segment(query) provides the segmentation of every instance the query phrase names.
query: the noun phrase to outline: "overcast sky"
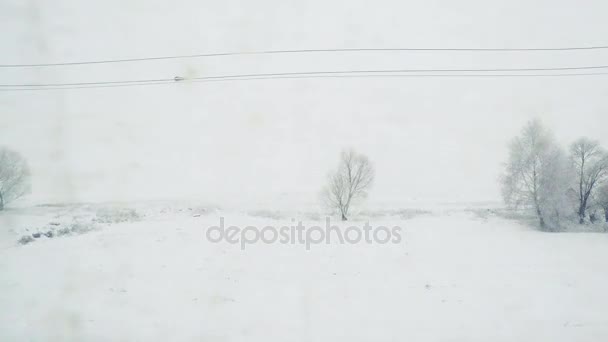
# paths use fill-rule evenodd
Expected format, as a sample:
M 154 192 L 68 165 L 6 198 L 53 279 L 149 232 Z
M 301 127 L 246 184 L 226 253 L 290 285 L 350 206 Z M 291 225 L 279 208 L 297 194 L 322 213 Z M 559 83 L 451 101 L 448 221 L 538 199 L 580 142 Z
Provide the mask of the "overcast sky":
M 313 202 L 328 172 L 335 167 L 340 149 L 351 146 L 368 155 L 376 167 L 377 179 L 369 201 L 470 201 L 499 199 L 498 178 L 508 142 L 528 119 L 539 116 L 565 145 L 578 136 L 587 135 L 608 145 L 608 75 L 564 78 L 398 78 L 267 80 L 32 92 L 0 92 L 0 144 L 22 152 L 31 163 L 34 188 L 31 199 L 73 201 L 180 198 L 185 197 L 220 203 L 256 203 L 278 201 Z M 472 47 L 485 48 L 585 46 L 608 45 L 607 1 L 499 1 L 326 1 L 162 1 L 140 0 L 70 1 L 0 0 L 0 64 L 58 62 L 214 52 L 292 49 L 430 47 Z M 555 67 L 608 64 L 608 50 L 563 52 L 381 52 L 246 56 L 47 68 L 0 69 L 0 83 L 106 81 L 183 76 L 207 76 L 244 73 L 413 68 Z

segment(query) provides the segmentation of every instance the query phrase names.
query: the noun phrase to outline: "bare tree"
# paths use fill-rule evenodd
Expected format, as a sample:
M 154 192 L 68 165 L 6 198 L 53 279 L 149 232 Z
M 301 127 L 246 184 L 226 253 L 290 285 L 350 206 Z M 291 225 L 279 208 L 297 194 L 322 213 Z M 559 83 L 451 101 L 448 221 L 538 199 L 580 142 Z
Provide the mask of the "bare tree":
M 29 192 L 30 190 L 30 174 L 28 166 L 24 158 L 19 154 L 9 149 L 0 147 L 0 210 L 4 209 L 5 205 Z
M 374 170 L 372 165 L 367 157 L 352 150 L 347 150 L 342 152 L 338 168 L 334 173 L 329 176 L 329 183 L 324 190 L 323 195 L 327 205 L 331 208 L 339 211 L 341 215 L 342 220 L 347 220 L 349 210 L 352 203 L 367 196 L 367 193 L 374 179 Z
M 578 209 L 579 223 L 584 223 L 586 212 L 589 202 L 591 196 L 595 187 L 608 175 L 608 154 L 600 147 L 598 142 L 587 138 L 580 138 L 572 144 L 570 149 L 572 161 L 577 172 L 578 204 Z
M 506 165 L 506 169 L 501 181 L 503 197 L 506 203 L 514 207 L 525 206 L 531 206 L 534 210 L 542 229 L 548 228 L 545 217 L 549 211 L 545 208 L 549 199 L 553 199 L 555 194 L 563 192 L 565 197 L 566 192 L 550 181 L 554 175 L 560 173 L 556 168 L 561 164 L 557 162 L 558 150 L 549 133 L 538 120 L 533 120 L 526 125 L 519 136 L 512 141 L 509 147 L 509 159 Z

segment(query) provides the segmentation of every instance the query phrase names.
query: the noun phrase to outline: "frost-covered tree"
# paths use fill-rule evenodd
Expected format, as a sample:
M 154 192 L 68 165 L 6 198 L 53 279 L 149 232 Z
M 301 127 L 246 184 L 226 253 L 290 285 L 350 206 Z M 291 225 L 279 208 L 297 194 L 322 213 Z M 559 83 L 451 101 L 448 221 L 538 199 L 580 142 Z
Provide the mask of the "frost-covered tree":
M 541 229 L 553 230 L 559 228 L 558 223 L 566 213 L 565 209 L 567 200 L 567 172 L 563 169 L 565 157 L 553 140 L 549 131 L 543 127 L 540 121 L 534 120 L 526 124 L 519 136 L 513 139 L 509 147 L 509 158 L 501 181 L 503 198 L 508 205 L 515 207 L 532 207 L 539 221 Z
M 578 209 L 579 223 L 584 223 L 587 209 L 594 190 L 608 175 L 608 154 L 600 147 L 598 142 L 587 138 L 580 138 L 571 145 L 570 150 L 571 157 L 577 174 L 577 180 L 576 184 L 578 195 Z
M 574 221 L 576 217 L 573 209 L 577 200 L 572 194 L 570 185 L 574 175 L 574 171 L 565 152 L 557 146 L 552 146 L 543 157 L 543 164 L 539 179 L 538 200 L 541 213 L 545 221 L 545 228 L 549 230 L 563 230 L 565 223 Z
M 604 213 L 604 217 L 606 222 L 608 222 L 608 183 L 600 187 L 597 192 L 597 199 L 598 204 L 602 209 Z
M 29 192 L 30 190 L 30 174 L 28 166 L 24 158 L 19 153 L 0 146 L 0 210 L 4 209 L 5 205 Z
M 347 220 L 350 207 L 353 202 L 366 197 L 374 179 L 374 169 L 371 163 L 367 157 L 352 150 L 347 150 L 342 152 L 338 168 L 334 173 L 330 175 L 328 183 L 323 192 L 323 197 L 327 205 L 331 208 L 340 212 L 342 220 Z

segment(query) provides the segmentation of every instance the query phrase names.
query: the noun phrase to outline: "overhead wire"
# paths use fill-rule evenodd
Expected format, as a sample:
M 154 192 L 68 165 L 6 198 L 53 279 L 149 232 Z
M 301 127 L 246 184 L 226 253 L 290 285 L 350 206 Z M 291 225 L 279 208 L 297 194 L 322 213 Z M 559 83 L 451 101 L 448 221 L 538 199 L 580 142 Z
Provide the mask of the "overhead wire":
M 341 53 L 362 52 L 465 52 L 516 52 L 569 51 L 600 50 L 608 49 L 608 45 L 597 45 L 595 46 L 548 47 L 514 48 L 424 48 L 342 48 L 318 49 L 267 50 L 207 53 L 174 55 L 156 56 L 133 58 L 110 59 L 94 60 L 74 61 L 47 63 L 0 64 L 0 68 L 53 67 L 99 64 L 121 63 L 164 60 L 201 58 L 230 56 L 253 55 L 282 54 L 333 53 L 337 52 Z

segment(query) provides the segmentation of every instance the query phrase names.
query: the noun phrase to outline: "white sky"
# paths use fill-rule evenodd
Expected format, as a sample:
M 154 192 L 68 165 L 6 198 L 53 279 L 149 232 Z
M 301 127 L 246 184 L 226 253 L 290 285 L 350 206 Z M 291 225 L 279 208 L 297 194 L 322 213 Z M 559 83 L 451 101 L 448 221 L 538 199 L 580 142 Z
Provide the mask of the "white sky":
M 497 177 L 506 155 L 506 143 L 530 117 L 539 116 L 565 144 L 582 134 L 599 139 L 608 147 L 608 75 L 576 78 L 522 78 L 476 79 L 446 78 L 277 80 L 35 92 L 0 92 L 0 143 L 24 153 L 33 168 L 34 199 L 73 201 L 190 197 L 215 202 L 314 201 L 328 171 L 335 166 L 340 148 L 352 146 L 368 155 L 376 165 L 377 179 L 371 201 L 430 200 L 454 201 L 498 199 Z M 74 61 L 214 52 L 284 49 L 415 47 L 547 47 L 608 45 L 608 3 L 604 1 L 327 1 L 153 1 L 149 0 L 55 1 L 0 0 L 0 64 Z M 446 52 L 329 54 L 246 56 L 52 68 L 0 69 L 0 83 L 71 82 L 216 75 L 241 73 L 410 68 L 558 67 L 584 65 L 608 65 L 608 50 L 567 52 L 487 53 Z

